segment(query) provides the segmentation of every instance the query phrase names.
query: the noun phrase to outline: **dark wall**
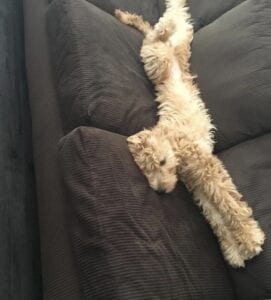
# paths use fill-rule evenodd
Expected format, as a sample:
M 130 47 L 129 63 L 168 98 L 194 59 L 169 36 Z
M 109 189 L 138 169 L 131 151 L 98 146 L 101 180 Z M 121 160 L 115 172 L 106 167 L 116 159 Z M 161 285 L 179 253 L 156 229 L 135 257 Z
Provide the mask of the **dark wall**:
M 0 7 L 0 299 L 22 300 L 41 299 L 41 288 L 38 225 L 34 177 L 32 161 L 31 130 L 31 120 L 28 103 L 24 63 L 23 27 L 22 0 L 0 0 Z

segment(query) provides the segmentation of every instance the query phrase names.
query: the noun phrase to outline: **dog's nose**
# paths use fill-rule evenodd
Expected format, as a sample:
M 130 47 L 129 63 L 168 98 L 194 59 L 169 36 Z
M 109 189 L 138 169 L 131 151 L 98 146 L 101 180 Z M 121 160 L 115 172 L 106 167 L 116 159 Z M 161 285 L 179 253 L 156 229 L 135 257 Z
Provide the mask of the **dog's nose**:
M 165 193 L 165 189 L 163 188 L 158 188 L 157 191 L 159 194 Z

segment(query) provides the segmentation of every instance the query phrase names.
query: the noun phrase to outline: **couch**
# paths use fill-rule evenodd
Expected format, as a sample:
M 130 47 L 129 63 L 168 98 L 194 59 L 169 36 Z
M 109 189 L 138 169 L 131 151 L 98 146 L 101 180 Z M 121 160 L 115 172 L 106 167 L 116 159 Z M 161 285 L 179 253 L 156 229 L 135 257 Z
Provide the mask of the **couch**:
M 244 269 L 233 269 L 225 263 L 214 235 L 182 183 L 170 194 L 161 195 L 150 189 L 146 180 L 133 161 L 126 144 L 126 137 L 144 128 L 154 125 L 157 121 L 154 89 L 146 77 L 139 56 L 143 36 L 134 29 L 119 23 L 112 15 L 116 7 L 141 14 L 153 24 L 164 11 L 164 0 L 137 1 L 133 0 L 24 0 L 25 41 L 27 73 L 33 129 L 33 141 L 40 225 L 43 289 L 44 299 L 238 299 L 251 300 L 271 298 L 271 204 L 270 199 L 271 157 L 271 100 L 271 55 L 271 3 L 267 0 L 211 0 L 189 0 L 188 5 L 194 21 L 195 34 L 192 46 L 191 71 L 197 75 L 197 82 L 217 128 L 215 152 L 224 163 L 236 184 L 253 210 L 267 237 L 262 253 L 248 262 Z

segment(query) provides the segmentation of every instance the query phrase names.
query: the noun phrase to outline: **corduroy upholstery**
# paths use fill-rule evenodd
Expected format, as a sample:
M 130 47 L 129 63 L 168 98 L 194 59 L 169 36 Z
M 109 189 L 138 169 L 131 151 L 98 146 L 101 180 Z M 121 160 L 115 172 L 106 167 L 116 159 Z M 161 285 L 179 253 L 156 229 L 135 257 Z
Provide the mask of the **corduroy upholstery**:
M 164 10 L 163 1 L 141 1 L 107 0 L 94 1 L 76 0 L 53 0 L 49 6 L 46 0 L 35 1 L 27 0 L 25 5 L 27 30 L 28 68 L 34 123 L 34 141 L 37 173 L 40 201 L 41 229 L 45 234 L 42 240 L 45 295 L 49 299 L 265 299 L 271 298 L 270 194 L 271 151 L 269 109 L 270 87 L 268 83 L 270 76 L 270 4 L 268 0 L 226 1 L 189 1 L 196 31 L 192 47 L 192 71 L 198 74 L 198 82 L 204 99 L 218 128 L 216 151 L 225 164 L 240 190 L 254 210 L 255 215 L 266 232 L 267 238 L 262 254 L 249 262 L 244 270 L 233 270 L 225 264 L 214 236 L 181 183 L 171 195 L 161 196 L 152 191 L 130 156 L 125 140 L 125 136 L 156 123 L 156 109 L 152 87 L 146 79 L 139 58 L 139 52 L 142 35 L 135 30 L 118 23 L 111 15 L 115 8 L 121 8 L 140 13 L 154 24 Z M 35 76 L 41 54 L 44 59 L 42 78 Z M 45 36 L 45 13 L 47 18 L 47 36 Z M 49 47 L 52 60 L 47 60 Z M 48 189 L 48 183 L 53 185 L 54 189 Z M 60 163 L 60 169 L 57 163 L 57 155 Z M 34 31 L 33 24 L 39 25 Z

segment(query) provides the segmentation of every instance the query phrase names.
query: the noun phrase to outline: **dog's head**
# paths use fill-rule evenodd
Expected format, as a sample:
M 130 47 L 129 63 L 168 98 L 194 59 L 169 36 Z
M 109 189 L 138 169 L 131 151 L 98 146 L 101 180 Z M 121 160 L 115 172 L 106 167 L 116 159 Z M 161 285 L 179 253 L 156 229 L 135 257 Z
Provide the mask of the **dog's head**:
M 158 128 L 151 130 L 144 130 L 128 138 L 128 147 L 133 156 L 135 161 L 143 173 L 147 178 L 151 187 L 156 191 L 169 193 L 173 190 L 177 182 L 177 177 L 176 173 L 178 162 L 171 144 L 169 134 L 163 130 Z

